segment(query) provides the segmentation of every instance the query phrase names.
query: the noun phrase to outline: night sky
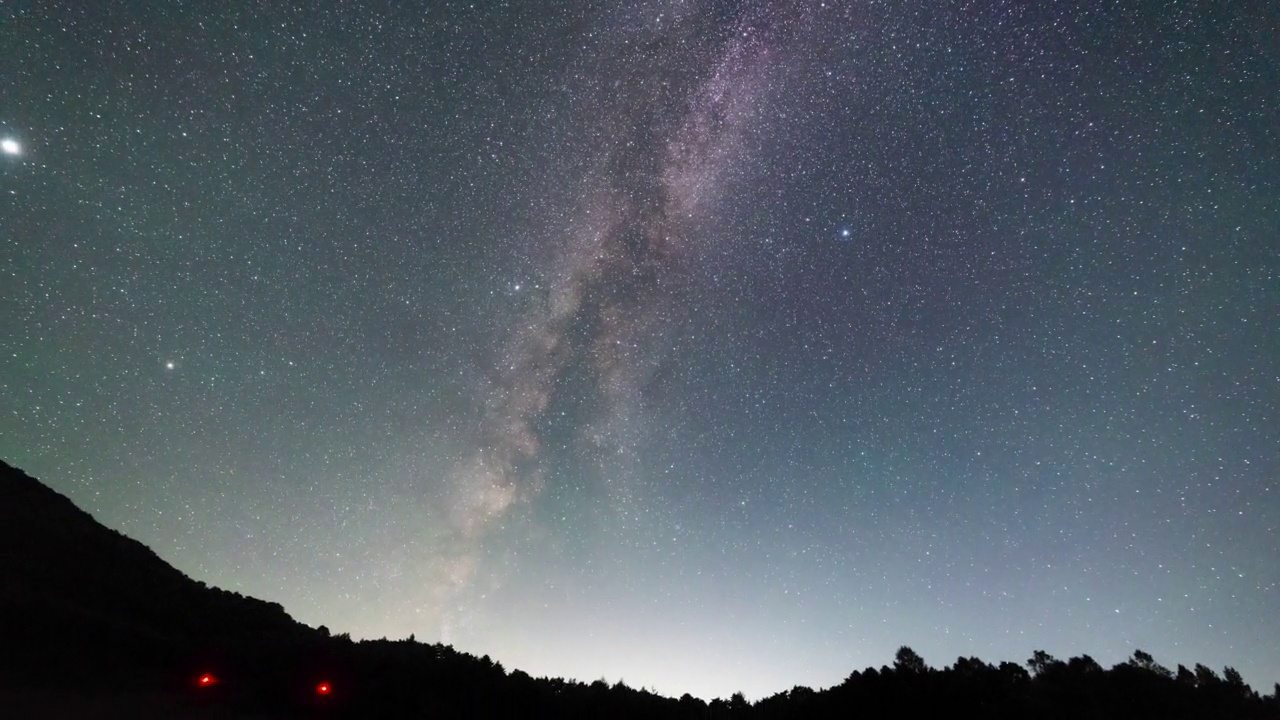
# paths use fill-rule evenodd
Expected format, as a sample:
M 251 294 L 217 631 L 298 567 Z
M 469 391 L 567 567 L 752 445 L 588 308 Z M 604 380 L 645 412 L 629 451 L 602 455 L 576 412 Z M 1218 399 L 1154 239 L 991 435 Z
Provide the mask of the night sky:
M 1165 664 L 1233 665 L 1259 690 L 1280 677 L 1280 7 L 1266 2 L 1100 3 L 627 0 L 620 2 L 331 3 L 17 2 L 0 9 L 0 454 L 198 580 L 281 603 L 300 621 L 357 636 L 441 641 L 528 672 L 711 697 L 829 686 L 909 645 L 936 667 L 966 656 L 1022 662 L 1036 649 L 1116 664 L 1140 647 Z

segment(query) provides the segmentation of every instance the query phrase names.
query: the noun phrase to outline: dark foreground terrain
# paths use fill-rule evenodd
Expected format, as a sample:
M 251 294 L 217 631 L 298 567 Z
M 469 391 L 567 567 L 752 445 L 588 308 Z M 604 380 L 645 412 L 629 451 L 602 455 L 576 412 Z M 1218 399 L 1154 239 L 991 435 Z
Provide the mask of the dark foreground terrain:
M 1106 670 L 1087 656 L 1061 661 L 1039 651 L 1025 665 L 960 658 L 948 668 L 932 669 L 908 647 L 899 650 L 892 666 L 853 673 L 840 685 L 820 691 L 799 687 L 750 704 L 741 695 L 708 703 L 688 696 L 676 699 L 601 681 L 589 684 L 531 676 L 444 646 L 405 641 L 354 641 L 294 621 L 281 606 L 211 587 L 186 577 L 141 544 L 103 526 L 58 493 L 0 461 L 0 718 L 260 718 L 305 717 L 409 718 L 542 717 L 658 718 L 923 717 L 952 718 L 1280 718 L 1280 686 L 1261 697 L 1230 667 L 1219 673 L 1202 665 L 1170 671 L 1140 650 L 1129 661 Z

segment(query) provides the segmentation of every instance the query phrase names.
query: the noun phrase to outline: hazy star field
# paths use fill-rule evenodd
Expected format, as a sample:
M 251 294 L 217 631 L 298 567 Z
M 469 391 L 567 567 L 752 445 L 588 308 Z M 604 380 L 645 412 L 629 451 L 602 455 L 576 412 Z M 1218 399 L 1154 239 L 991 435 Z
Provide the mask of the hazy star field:
M 23 3 L 0 9 L 0 454 L 198 580 L 280 603 L 299 621 L 361 636 L 442 641 L 524 671 L 711 697 L 829 686 L 909 645 L 936 667 L 966 656 L 1022 662 L 1036 649 L 1118 663 L 1140 647 L 1165 664 L 1234 665 L 1257 690 L 1280 680 L 1280 49 L 1280 3 L 940 3 L 628 0 L 606 3 L 159 3 Z

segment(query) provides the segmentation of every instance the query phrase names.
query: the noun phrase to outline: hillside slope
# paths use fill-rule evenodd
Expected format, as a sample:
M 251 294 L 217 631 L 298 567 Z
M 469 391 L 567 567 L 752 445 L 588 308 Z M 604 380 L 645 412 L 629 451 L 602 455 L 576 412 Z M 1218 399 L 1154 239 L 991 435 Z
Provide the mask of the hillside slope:
M 952 667 L 933 669 L 909 648 L 902 647 L 893 666 L 851 673 L 842 684 L 821 691 L 800 687 L 749 704 L 741 695 L 708 703 L 687 695 L 677 700 L 624 686 L 534 677 L 438 644 L 383 640 L 357 642 L 294 622 L 280 605 L 213 588 L 187 577 L 140 543 L 103 526 L 63 496 L 0 461 L 0 718 L 265 718 L 298 717 L 403 718 L 733 718 L 738 719 L 880 717 L 1171 719 L 1227 718 L 1280 720 L 1280 693 L 1260 697 L 1229 667 L 1220 675 L 1203 665 L 1169 671 L 1138 649 L 1131 660 L 1106 670 L 1086 655 L 1062 662 L 1039 650 L 1024 666 L 1007 662 L 991 665 L 974 658 L 959 658 Z

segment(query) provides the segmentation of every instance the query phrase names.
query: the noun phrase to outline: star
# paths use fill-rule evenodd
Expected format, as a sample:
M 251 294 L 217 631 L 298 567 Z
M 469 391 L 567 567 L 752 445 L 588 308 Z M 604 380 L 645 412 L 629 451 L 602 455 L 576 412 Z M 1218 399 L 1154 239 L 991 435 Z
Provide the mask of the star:
M 6 154 L 16 156 L 21 154 L 22 150 L 21 145 L 15 140 L 11 138 L 5 138 L 0 141 L 0 151 Z
M 174 370 L 176 367 L 176 363 L 173 361 L 167 361 L 165 364 L 165 370 Z

